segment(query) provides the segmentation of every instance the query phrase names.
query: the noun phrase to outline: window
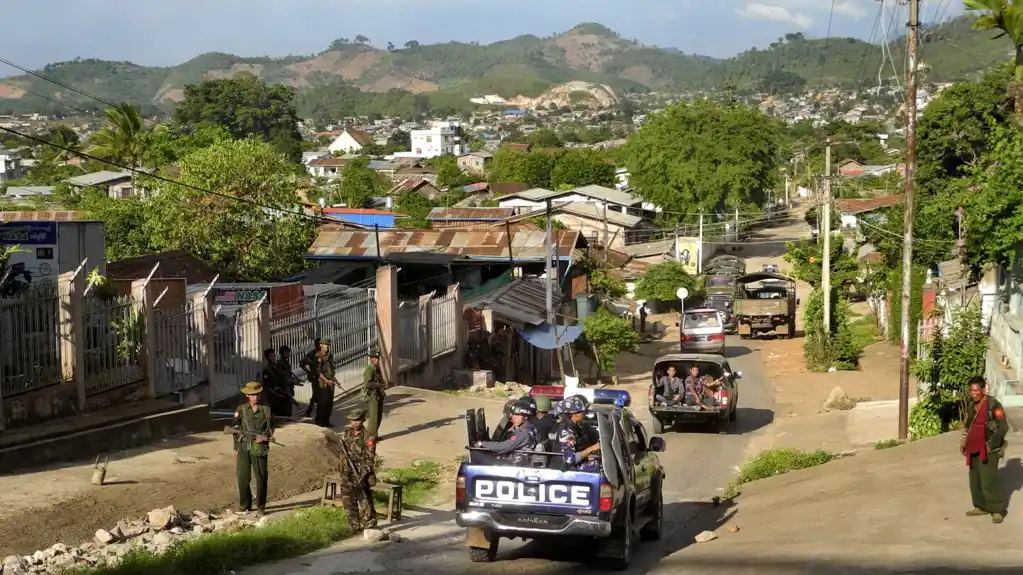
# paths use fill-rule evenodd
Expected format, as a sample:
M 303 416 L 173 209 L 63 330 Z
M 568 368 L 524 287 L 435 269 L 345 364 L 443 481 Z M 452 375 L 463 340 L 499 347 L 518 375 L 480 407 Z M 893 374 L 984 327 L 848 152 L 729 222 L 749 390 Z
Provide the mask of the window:
M 428 143 L 432 143 L 432 136 L 426 136 L 426 142 Z
M 639 445 L 639 441 L 636 435 L 634 426 L 636 422 L 629 415 L 623 415 L 622 428 L 623 428 L 625 440 L 627 444 L 629 455 L 635 455 L 643 450 Z
M 730 278 L 723 276 L 712 276 L 707 279 L 707 285 L 710 287 L 726 287 L 732 284 L 732 280 Z
M 629 419 L 632 423 L 634 433 L 637 439 L 637 452 L 643 452 L 647 450 L 648 440 L 645 432 L 641 424 L 636 419 Z
M 717 311 L 709 311 L 705 312 L 686 313 L 683 329 L 706 328 L 717 328 L 721 327 L 719 315 Z

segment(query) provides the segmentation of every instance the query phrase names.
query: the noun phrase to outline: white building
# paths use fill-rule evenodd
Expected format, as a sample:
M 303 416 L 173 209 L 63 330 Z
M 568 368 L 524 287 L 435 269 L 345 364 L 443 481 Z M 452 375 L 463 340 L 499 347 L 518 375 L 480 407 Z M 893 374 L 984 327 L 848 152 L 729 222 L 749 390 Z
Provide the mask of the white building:
M 374 144 L 374 139 L 369 133 L 359 130 L 348 128 L 343 132 L 328 146 L 328 150 L 332 153 L 339 154 L 352 154 L 360 152 L 364 148 Z
M 20 155 L 16 152 L 4 151 L 0 153 L 0 182 L 4 182 L 17 179 L 23 176 L 25 171 L 22 165 Z
M 401 152 L 394 155 L 398 157 L 410 157 L 431 158 L 447 154 L 460 156 L 468 152 L 468 148 L 463 142 L 462 126 L 457 122 L 434 122 L 431 128 L 411 130 L 410 134 L 411 152 Z

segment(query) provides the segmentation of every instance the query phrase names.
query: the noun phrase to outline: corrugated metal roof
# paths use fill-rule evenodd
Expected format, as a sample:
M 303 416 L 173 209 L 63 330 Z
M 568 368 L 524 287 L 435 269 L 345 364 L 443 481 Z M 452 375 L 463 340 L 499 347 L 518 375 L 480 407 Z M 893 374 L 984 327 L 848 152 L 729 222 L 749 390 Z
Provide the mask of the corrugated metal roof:
M 433 220 L 460 221 L 499 221 L 507 218 L 513 216 L 515 212 L 514 208 L 496 208 L 492 207 L 484 208 L 437 207 L 432 209 L 426 220 Z
M 481 259 L 504 260 L 509 259 L 508 232 L 501 230 L 476 231 L 472 230 L 390 230 L 381 232 L 344 230 L 321 228 L 313 244 L 307 252 L 309 258 L 330 258 L 371 259 L 397 252 L 436 252 L 456 254 L 468 259 Z M 544 261 L 546 235 L 544 231 L 519 230 L 512 232 L 511 258 L 518 261 Z M 576 247 L 586 243 L 579 231 L 556 230 L 554 234 L 559 258 L 566 259 L 571 258 Z
M 555 191 L 539 188 L 535 188 L 502 196 L 502 199 L 513 197 L 534 201 L 540 201 L 575 194 L 624 206 L 632 206 L 643 201 L 642 199 L 626 192 L 597 185 L 589 185 L 567 190 Z
M 368 215 L 379 215 L 398 216 L 405 217 L 404 214 L 399 214 L 394 212 L 367 208 L 328 207 L 323 209 L 324 212 L 330 214 L 348 214 L 353 215 L 357 214 Z
M 903 194 L 895 194 L 891 195 L 872 198 L 846 198 L 838 199 L 836 203 L 840 213 L 847 214 L 855 214 L 864 213 L 892 206 L 903 201 Z
M 538 325 L 546 321 L 546 280 L 528 279 L 523 279 L 514 281 L 491 292 L 474 298 L 467 303 L 475 309 L 489 309 L 502 320 L 521 325 Z M 561 295 L 555 282 L 554 289 L 554 301 L 560 301 Z
M 633 257 L 645 257 L 662 255 L 667 253 L 672 250 L 674 242 L 673 238 L 665 240 L 627 245 L 623 247 L 622 251 Z
M 95 186 L 122 179 L 130 179 L 133 173 L 125 171 L 121 172 L 107 171 L 100 171 L 66 179 L 67 184 L 77 186 Z
M 5 211 L 0 213 L 0 222 L 21 221 L 97 221 L 99 220 L 84 218 L 86 212 L 72 211 Z

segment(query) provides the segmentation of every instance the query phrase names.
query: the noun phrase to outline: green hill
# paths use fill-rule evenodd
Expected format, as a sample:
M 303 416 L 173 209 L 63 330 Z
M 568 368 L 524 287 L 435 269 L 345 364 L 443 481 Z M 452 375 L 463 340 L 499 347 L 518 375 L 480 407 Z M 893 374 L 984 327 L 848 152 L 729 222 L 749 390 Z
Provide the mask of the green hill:
M 620 91 L 716 90 L 731 85 L 754 89 L 770 77 L 769 85 L 791 84 L 796 75 L 809 86 L 874 82 L 882 61 L 882 46 L 850 38 L 812 39 L 797 33 L 785 35 L 765 49 L 754 48 L 723 60 L 641 45 L 599 24 L 587 23 L 550 38 L 527 35 L 487 45 L 453 42 L 421 46 L 415 43 L 391 51 L 338 39 L 328 50 L 312 56 L 244 57 L 220 53 L 203 54 L 177 66 L 162 68 L 90 59 L 50 64 L 40 71 L 43 76 L 111 102 L 128 101 L 148 109 L 169 109 L 182 97 L 184 86 L 206 79 L 227 77 L 242 71 L 296 88 L 301 95 L 299 103 L 302 114 L 335 114 L 346 111 L 372 111 L 386 105 L 412 110 L 431 105 L 454 108 L 469 107 L 468 98 L 488 94 L 534 96 L 556 84 L 577 80 L 605 83 Z M 972 31 L 973 17 L 963 16 L 923 30 L 921 56 L 928 82 L 947 82 L 971 77 L 1010 57 L 1011 45 L 1007 40 L 991 41 L 993 34 Z M 105 105 L 32 75 L 7 78 L 0 86 L 0 113 L 68 113 L 67 105 L 85 109 L 102 109 Z M 905 40 L 899 37 L 889 44 L 886 76 L 904 73 Z

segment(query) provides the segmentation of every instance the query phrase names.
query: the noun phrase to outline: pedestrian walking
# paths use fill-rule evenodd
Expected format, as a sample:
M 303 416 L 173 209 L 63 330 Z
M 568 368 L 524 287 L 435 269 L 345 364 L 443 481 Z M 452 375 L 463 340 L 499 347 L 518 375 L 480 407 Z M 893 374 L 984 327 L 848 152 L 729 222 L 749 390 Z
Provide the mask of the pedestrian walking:
M 341 439 L 342 447 L 339 465 L 340 486 L 342 503 L 349 526 L 353 532 L 364 529 L 375 528 L 377 524 L 375 507 L 373 501 L 372 487 L 376 484 L 375 467 L 374 438 L 370 436 L 364 426 L 366 411 L 358 408 L 348 416 L 349 426 L 343 433 Z
M 969 482 L 973 508 L 967 512 L 967 516 L 979 516 L 990 515 L 994 524 L 1002 523 L 1007 510 L 1007 502 L 1001 488 L 998 473 L 998 464 L 1005 451 L 1005 437 L 1008 431 L 1008 425 L 1003 407 L 997 399 L 986 394 L 986 380 L 978 375 L 969 381 L 969 394 L 972 401 L 968 402 L 964 431 L 961 442 L 961 452 L 966 458 L 966 463 L 969 468 Z
M 308 354 L 303 358 L 302 366 L 313 383 L 313 400 L 316 406 L 315 424 L 321 427 L 330 427 L 330 419 L 333 408 L 334 393 L 337 383 L 334 379 L 336 370 L 334 364 L 330 348 L 331 340 L 327 338 L 318 338 L 318 348 L 314 353 Z
M 311 396 L 304 415 L 307 418 L 311 418 L 316 404 L 317 392 L 317 379 L 312 371 L 312 367 L 315 363 L 316 359 L 316 355 L 319 350 L 321 339 L 318 337 L 314 339 L 314 346 L 312 350 L 305 354 L 300 362 L 300 368 L 305 372 L 307 379 L 311 386 Z
M 239 492 L 239 505 L 242 512 L 246 513 L 252 510 L 253 497 L 250 483 L 255 480 L 257 515 L 262 516 L 265 512 L 268 484 L 268 461 L 269 445 L 274 433 L 273 416 L 268 406 L 260 404 L 259 399 L 264 389 L 258 382 L 249 382 L 240 389 L 246 400 L 235 412 L 232 427 L 237 430 L 234 449 L 236 458 L 236 475 Z
M 375 441 L 379 441 L 379 428 L 383 415 L 383 410 L 386 385 L 379 364 L 380 351 L 376 348 L 372 348 L 369 354 L 369 363 L 364 371 L 364 378 L 363 395 L 367 404 L 368 412 L 367 426 L 369 434 Z

